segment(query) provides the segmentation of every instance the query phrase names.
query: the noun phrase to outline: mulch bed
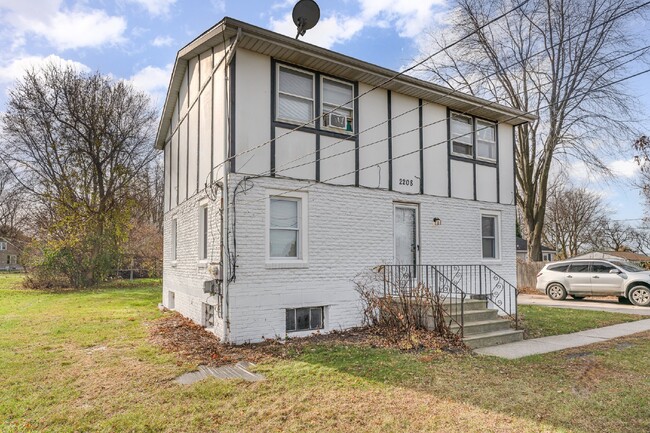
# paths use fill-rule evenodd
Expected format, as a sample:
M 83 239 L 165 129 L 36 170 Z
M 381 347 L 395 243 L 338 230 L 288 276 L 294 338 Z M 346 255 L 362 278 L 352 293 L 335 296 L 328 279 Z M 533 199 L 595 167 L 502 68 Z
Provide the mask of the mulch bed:
M 217 366 L 243 361 L 258 363 L 275 359 L 286 359 L 296 357 L 307 348 L 316 344 L 347 345 L 380 348 L 391 348 L 406 351 L 442 351 L 450 353 L 466 353 L 468 350 L 457 336 L 442 337 L 430 331 L 413 331 L 408 335 L 397 335 L 382 329 L 365 327 L 314 335 L 309 337 L 280 340 L 275 339 L 253 344 L 233 345 L 221 343 L 218 337 L 207 331 L 201 326 L 175 312 L 166 311 L 163 317 L 149 323 L 150 341 L 169 352 L 175 353 L 185 360 L 211 366 Z

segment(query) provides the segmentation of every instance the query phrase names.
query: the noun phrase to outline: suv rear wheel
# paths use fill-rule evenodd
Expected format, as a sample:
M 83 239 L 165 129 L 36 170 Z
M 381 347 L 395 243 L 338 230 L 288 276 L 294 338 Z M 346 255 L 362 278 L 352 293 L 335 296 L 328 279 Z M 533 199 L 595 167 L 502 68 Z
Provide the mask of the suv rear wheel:
M 561 284 L 557 283 L 553 283 L 549 285 L 547 289 L 547 293 L 550 299 L 557 300 L 562 300 L 566 299 L 567 294 L 566 290 Z
M 629 293 L 628 297 L 633 304 L 639 306 L 646 306 L 650 305 L 650 289 L 645 286 L 636 286 L 631 289 Z

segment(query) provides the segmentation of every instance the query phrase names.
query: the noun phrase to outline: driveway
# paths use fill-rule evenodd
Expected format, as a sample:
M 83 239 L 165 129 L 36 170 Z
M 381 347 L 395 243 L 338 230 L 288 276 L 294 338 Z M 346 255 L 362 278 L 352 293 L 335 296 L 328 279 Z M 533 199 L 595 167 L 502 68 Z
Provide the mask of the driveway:
M 620 304 L 615 298 L 586 298 L 582 300 L 576 300 L 568 298 L 563 301 L 554 301 L 544 295 L 538 295 L 520 294 L 518 297 L 518 305 L 532 305 L 562 308 L 589 310 L 628 314 L 632 314 L 650 316 L 650 307 L 641 307 L 630 305 Z

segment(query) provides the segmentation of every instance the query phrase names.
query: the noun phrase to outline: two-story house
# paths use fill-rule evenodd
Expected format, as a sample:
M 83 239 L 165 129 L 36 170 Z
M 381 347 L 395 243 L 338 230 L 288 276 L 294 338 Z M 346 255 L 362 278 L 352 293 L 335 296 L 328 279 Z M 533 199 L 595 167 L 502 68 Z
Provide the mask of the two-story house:
M 515 128 L 533 116 L 368 63 L 226 17 L 178 52 L 155 144 L 165 154 L 165 205 L 163 304 L 212 330 L 224 341 L 237 343 L 359 326 L 362 314 L 353 281 L 360 272 L 382 265 L 471 265 L 475 268 L 458 267 L 456 277 L 468 272 L 488 274 L 500 291 L 516 280 L 514 155 L 513 144 Z M 517 309 L 510 299 L 508 306 L 494 300 L 505 313 Z
M 23 269 L 19 262 L 20 251 L 13 242 L 6 238 L 0 236 L 0 270 L 7 271 L 22 271 Z

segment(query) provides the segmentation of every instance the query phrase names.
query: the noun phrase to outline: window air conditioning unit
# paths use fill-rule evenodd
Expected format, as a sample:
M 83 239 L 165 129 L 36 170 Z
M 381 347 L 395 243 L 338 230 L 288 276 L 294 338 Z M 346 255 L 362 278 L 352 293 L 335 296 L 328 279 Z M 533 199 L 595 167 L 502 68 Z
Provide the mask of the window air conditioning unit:
M 332 128 L 347 130 L 347 120 L 346 116 L 340 114 L 334 113 L 328 113 L 324 118 L 324 126 Z

